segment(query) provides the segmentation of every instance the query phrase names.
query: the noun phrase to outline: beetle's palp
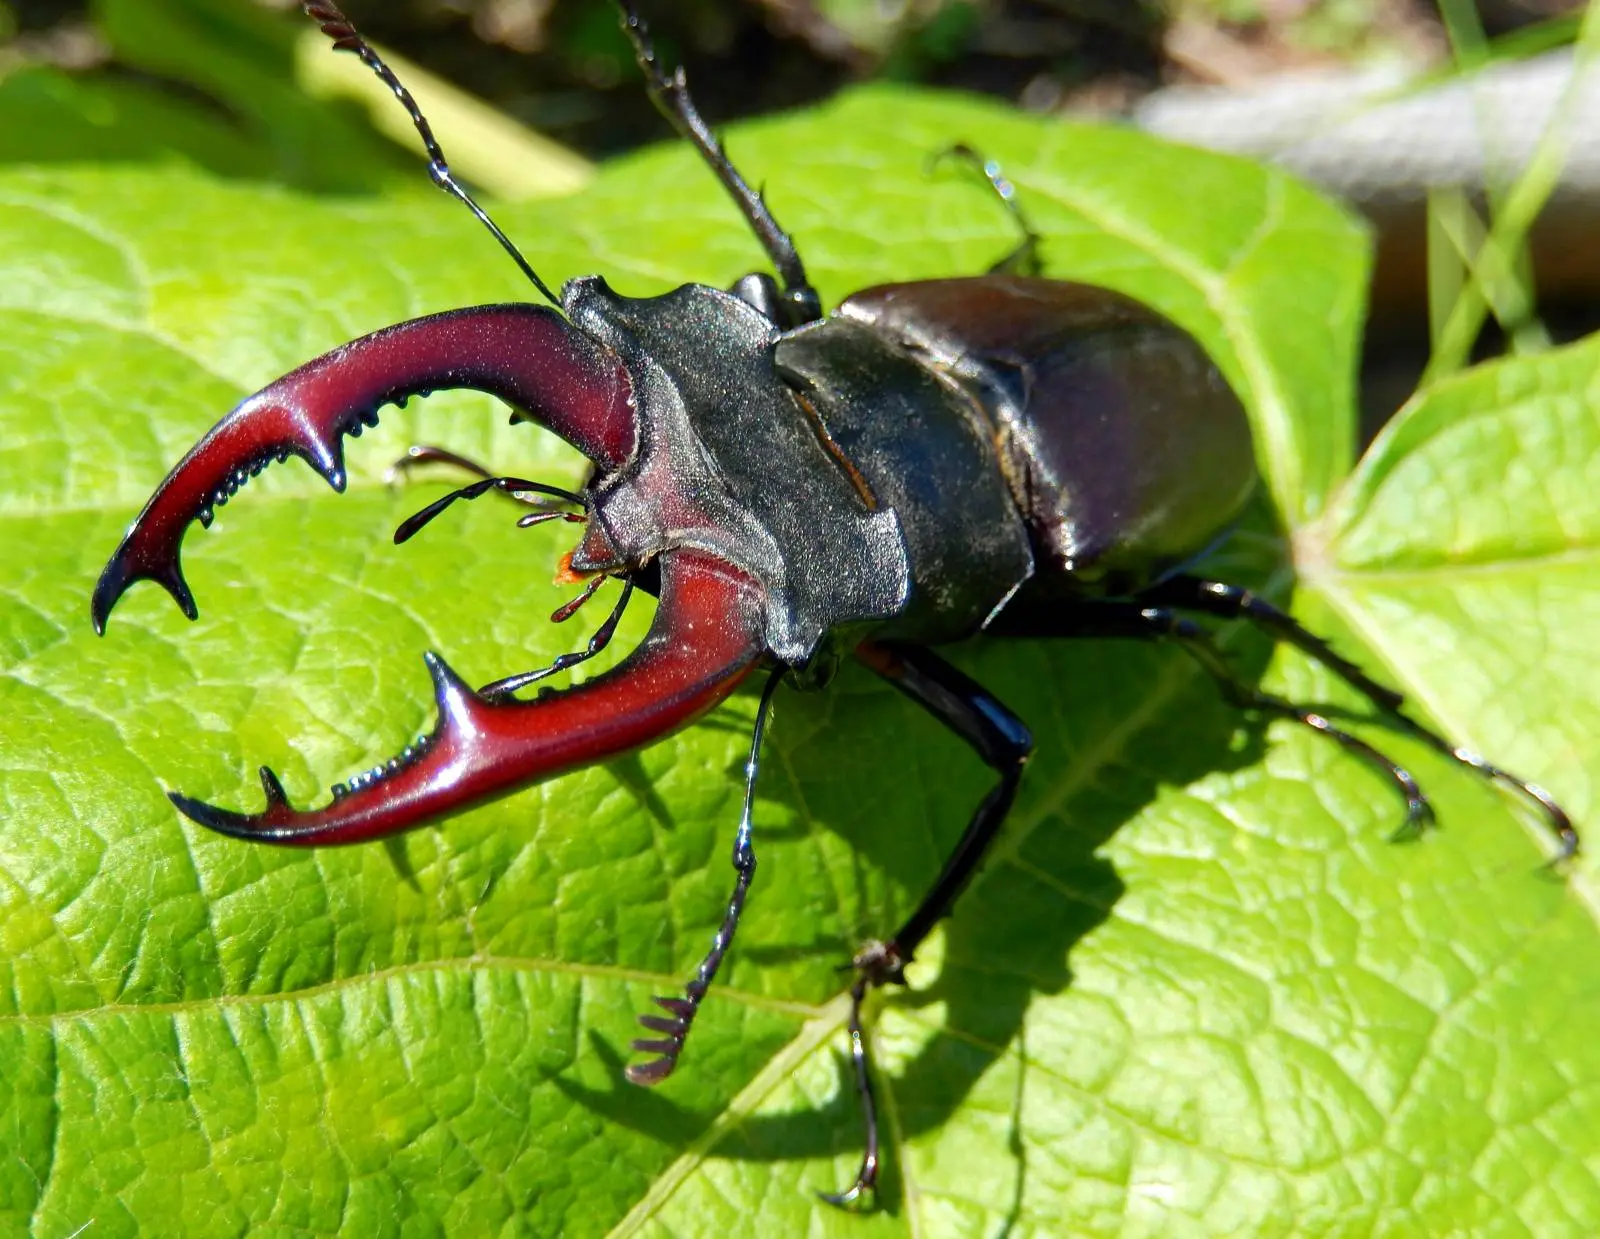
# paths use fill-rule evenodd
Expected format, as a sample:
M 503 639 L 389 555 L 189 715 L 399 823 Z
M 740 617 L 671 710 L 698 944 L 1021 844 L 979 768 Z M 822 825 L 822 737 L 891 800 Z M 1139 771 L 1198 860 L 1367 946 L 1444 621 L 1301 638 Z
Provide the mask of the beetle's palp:
M 635 1039 L 630 1045 L 634 1051 L 656 1055 L 651 1060 L 626 1067 L 627 1078 L 635 1084 L 654 1085 L 664 1080 L 674 1071 L 695 1017 L 734 938 L 757 863 L 753 845 L 752 815 L 762 742 L 772 698 L 787 669 L 781 664 L 770 673 L 757 709 L 748 761 L 742 814 L 733 849 L 732 862 L 736 872 L 735 884 L 723 919 L 694 977 L 686 984 L 682 996 L 654 996 L 653 1001 L 671 1016 L 639 1015 L 638 1022 L 659 1037 Z
M 590 577 L 579 594 L 557 608 L 551 615 L 551 622 L 555 624 L 564 623 L 591 599 L 600 586 L 608 578 L 602 574 L 597 574 Z
M 426 118 L 413 97 L 392 70 L 358 32 L 353 24 L 331 0 L 304 0 L 303 9 L 332 41 L 335 49 L 353 53 L 389 88 L 410 118 L 422 141 L 429 159 L 429 173 L 436 185 L 463 204 L 493 236 L 543 296 L 559 310 L 562 303 L 533 269 L 519 250 L 487 213 L 455 178 Z

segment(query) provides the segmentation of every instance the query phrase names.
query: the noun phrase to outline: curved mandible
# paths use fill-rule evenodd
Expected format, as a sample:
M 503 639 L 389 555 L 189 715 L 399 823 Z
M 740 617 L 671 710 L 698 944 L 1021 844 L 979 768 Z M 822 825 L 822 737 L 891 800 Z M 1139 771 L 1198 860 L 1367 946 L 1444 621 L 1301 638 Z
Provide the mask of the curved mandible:
M 466 308 L 411 320 L 362 337 L 305 364 L 241 403 L 221 419 L 171 471 L 131 526 L 102 573 L 93 596 L 91 612 L 96 631 L 103 633 L 110 611 L 132 582 L 150 578 L 166 588 L 190 620 L 198 613 L 178 560 L 182 539 L 193 520 L 209 526 L 215 509 L 270 463 L 298 455 L 339 492 L 347 484 L 341 438 L 377 423 L 380 407 L 445 388 L 484 390 L 507 401 L 569 442 L 606 473 L 632 458 L 637 442 L 631 382 L 623 363 L 612 351 L 549 309 L 522 303 Z
M 268 802 L 262 813 L 239 815 L 169 791 L 176 807 L 197 823 L 230 836 L 276 843 L 304 845 L 353 843 L 392 833 L 520 789 L 528 784 L 641 747 L 691 723 L 726 698 L 766 653 L 757 588 L 752 579 L 701 551 L 678 550 L 662 556 L 662 592 L 656 617 L 644 641 L 620 665 L 584 684 L 527 702 L 489 699 L 470 689 L 437 655 L 427 654 L 439 715 L 433 731 L 396 758 L 334 789 L 334 799 L 322 809 L 303 811 L 291 808 L 275 775 L 266 766 L 260 771 Z

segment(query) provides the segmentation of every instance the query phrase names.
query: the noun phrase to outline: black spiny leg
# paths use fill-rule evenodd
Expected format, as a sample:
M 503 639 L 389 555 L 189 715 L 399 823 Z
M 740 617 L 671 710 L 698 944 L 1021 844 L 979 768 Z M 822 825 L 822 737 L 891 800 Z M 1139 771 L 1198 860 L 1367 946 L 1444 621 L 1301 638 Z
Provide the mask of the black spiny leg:
M 1393 837 L 1410 840 L 1435 823 L 1434 809 L 1412 774 L 1366 742 L 1334 725 L 1321 713 L 1263 692 L 1242 680 L 1215 644 L 1212 634 L 1189 619 L 1163 607 L 1142 607 L 1137 603 L 1096 603 L 1083 606 L 1075 615 L 1072 636 L 1127 637 L 1150 639 L 1168 638 L 1178 642 L 1214 680 L 1226 699 L 1237 708 L 1290 719 L 1338 742 L 1345 749 L 1362 758 L 1393 782 L 1407 803 L 1406 819 Z
M 1015 186 L 1004 174 L 999 162 L 984 158 L 978 151 L 964 143 L 958 143 L 941 152 L 935 159 L 955 158 L 969 165 L 985 178 L 1012 218 L 1022 238 L 1015 248 L 989 268 L 989 274 L 1019 274 L 1036 277 L 1042 273 L 1042 264 L 1039 254 L 1041 238 L 1022 208 Z
M 654 1000 L 671 1018 L 649 1014 L 638 1016 L 639 1023 L 661 1037 L 636 1039 L 631 1045 L 635 1051 L 657 1055 L 652 1060 L 627 1067 L 626 1076 L 635 1084 L 654 1085 L 667 1078 L 674 1070 L 697 1012 L 733 940 L 757 862 L 753 847 L 752 812 L 762 741 L 772 698 L 787 669 L 781 665 L 770 674 L 757 710 L 746 774 L 746 785 L 742 816 L 731 855 L 737 878 L 723 920 L 694 977 L 687 984 L 681 997 L 654 996 Z
M 855 651 L 862 662 L 960 736 L 1001 778 L 983 800 L 929 892 L 891 939 L 866 943 L 852 961 L 858 975 L 852 990 L 850 1029 L 857 1088 L 862 1101 L 866 1135 L 864 1159 L 853 1184 L 842 1192 L 822 1195 L 830 1203 L 844 1207 L 876 1189 L 879 1137 L 868 1055 L 861 1027 L 861 1008 L 867 989 L 891 982 L 904 984 L 903 969 L 938 921 L 948 915 L 996 837 L 1013 802 L 1025 762 L 1032 750 L 1032 737 L 1022 722 L 988 691 L 926 648 L 895 642 L 863 642 Z
M 1579 837 L 1567 813 L 1545 789 L 1495 766 L 1470 749 L 1458 746 L 1405 713 L 1401 694 L 1380 685 L 1281 610 L 1241 587 L 1180 575 L 1161 584 L 1146 595 L 1151 601 L 1178 609 L 1198 611 L 1226 619 L 1248 621 L 1277 640 L 1287 642 L 1333 672 L 1409 733 L 1444 755 L 1530 800 L 1538 809 L 1559 846 L 1557 861 L 1568 859 L 1578 851 Z
M 784 311 L 778 323 L 788 329 L 822 318 L 820 298 L 810 282 L 792 239 L 777 222 L 760 193 L 753 189 L 729 160 L 715 135 L 699 113 L 688 90 L 686 76 L 681 66 L 667 73 L 658 62 L 647 25 L 632 0 L 618 0 L 623 30 L 631 42 L 649 94 L 656 107 L 697 150 L 726 189 L 771 260 L 783 283 Z

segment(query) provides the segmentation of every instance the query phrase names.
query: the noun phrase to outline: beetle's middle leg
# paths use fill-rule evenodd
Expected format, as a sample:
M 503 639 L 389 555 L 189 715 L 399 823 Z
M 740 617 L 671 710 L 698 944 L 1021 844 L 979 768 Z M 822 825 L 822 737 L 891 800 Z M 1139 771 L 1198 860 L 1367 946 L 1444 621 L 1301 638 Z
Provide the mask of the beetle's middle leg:
M 938 153 L 934 159 L 955 158 L 967 164 L 984 177 L 1011 217 L 1020 237 L 1018 245 L 987 269 L 989 274 L 1018 274 L 1037 278 L 1043 271 L 1040 250 L 1042 239 L 1022 207 L 1014 184 L 1007 178 L 998 162 L 987 158 L 966 143 L 960 142 Z
M 1580 838 L 1567 813 L 1545 789 L 1492 764 L 1470 749 L 1454 744 L 1404 711 L 1402 695 L 1377 683 L 1286 613 L 1245 588 L 1181 574 L 1160 584 L 1143 596 L 1163 606 L 1200 612 L 1228 620 L 1245 620 L 1278 641 L 1286 642 L 1333 672 L 1406 731 L 1446 756 L 1490 780 L 1524 796 L 1537 807 L 1559 847 L 1557 860 L 1566 860 L 1577 852 Z
M 865 1154 L 854 1183 L 844 1191 L 822 1196 L 829 1202 L 843 1207 L 875 1189 L 879 1166 L 876 1109 L 860 1012 L 867 989 L 891 982 L 904 984 L 903 968 L 939 920 L 946 916 L 977 870 L 1011 808 L 1033 741 L 1025 725 L 992 694 L 927 648 L 904 643 L 867 641 L 856 647 L 857 658 L 967 742 L 999 776 L 999 781 L 982 801 L 935 882 L 908 919 L 887 941 L 872 941 L 863 946 L 852 962 L 858 977 L 853 986 L 850 1025 L 853 1063 L 866 1126 Z

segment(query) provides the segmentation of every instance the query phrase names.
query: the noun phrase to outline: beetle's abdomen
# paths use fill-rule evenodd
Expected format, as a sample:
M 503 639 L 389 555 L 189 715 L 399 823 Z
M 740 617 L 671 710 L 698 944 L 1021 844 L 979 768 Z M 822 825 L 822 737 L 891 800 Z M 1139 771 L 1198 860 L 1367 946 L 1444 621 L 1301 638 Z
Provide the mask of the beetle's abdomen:
M 1000 458 L 1014 501 L 1027 522 L 1041 575 L 1053 571 L 1069 578 L 1069 588 L 1086 593 L 1126 593 L 1137 589 L 1205 550 L 1238 518 L 1254 487 L 1256 472 L 1248 419 L 1238 399 L 1196 341 L 1166 318 L 1120 294 L 1088 286 L 1006 275 L 874 287 L 848 298 L 838 313 L 887 334 L 968 388 L 994 425 Z
M 800 398 L 819 438 L 870 509 L 895 512 L 906 542 L 911 581 L 905 610 L 877 632 L 925 642 L 951 641 L 975 633 L 1033 572 L 1033 558 L 1027 532 L 1007 485 L 991 426 L 967 392 L 883 334 L 835 317 L 784 335 L 776 348 L 776 368 Z

